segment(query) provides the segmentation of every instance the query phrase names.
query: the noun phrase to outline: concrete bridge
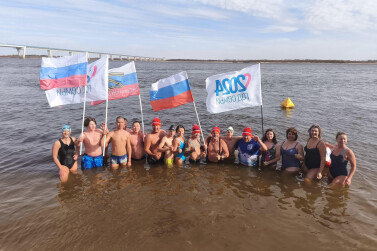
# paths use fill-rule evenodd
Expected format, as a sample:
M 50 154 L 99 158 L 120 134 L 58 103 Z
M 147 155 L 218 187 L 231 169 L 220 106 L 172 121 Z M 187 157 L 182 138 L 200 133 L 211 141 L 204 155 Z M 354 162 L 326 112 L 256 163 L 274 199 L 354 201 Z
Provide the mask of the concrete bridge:
M 19 56 L 24 59 L 26 58 L 26 53 L 27 49 L 29 49 L 47 51 L 48 58 L 49 57 L 53 57 L 53 52 L 65 52 L 71 55 L 74 53 L 83 53 L 87 52 L 88 54 L 88 59 L 93 58 L 99 58 L 103 56 L 104 55 L 108 55 L 111 60 L 126 60 L 131 61 L 129 60 L 140 61 L 162 61 L 166 59 L 160 58 L 136 56 L 135 56 L 120 54 L 109 53 L 101 52 L 88 51 L 76 50 L 65 49 L 53 48 L 42 47 L 32 46 L 21 45 L 1 44 L 0 42 L 0 47 L 4 47 L 13 48 L 17 50 Z

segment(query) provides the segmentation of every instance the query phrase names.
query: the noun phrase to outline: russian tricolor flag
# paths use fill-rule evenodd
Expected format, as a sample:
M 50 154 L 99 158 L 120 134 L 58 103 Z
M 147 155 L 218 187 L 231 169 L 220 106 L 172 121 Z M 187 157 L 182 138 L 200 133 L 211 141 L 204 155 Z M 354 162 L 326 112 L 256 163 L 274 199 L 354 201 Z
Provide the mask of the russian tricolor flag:
M 41 66 L 40 75 L 40 83 L 41 89 L 46 90 L 57 88 L 64 88 L 85 86 L 87 83 L 87 66 L 88 66 L 86 53 L 82 53 L 80 54 L 76 54 L 72 56 L 67 56 L 56 58 L 49 58 L 43 57 Z
M 155 112 L 161 110 L 173 108 L 187 103 L 193 102 L 193 98 L 191 90 L 186 72 L 182 72 L 161 80 L 157 82 L 152 84 L 150 95 L 150 100 L 152 107 Z

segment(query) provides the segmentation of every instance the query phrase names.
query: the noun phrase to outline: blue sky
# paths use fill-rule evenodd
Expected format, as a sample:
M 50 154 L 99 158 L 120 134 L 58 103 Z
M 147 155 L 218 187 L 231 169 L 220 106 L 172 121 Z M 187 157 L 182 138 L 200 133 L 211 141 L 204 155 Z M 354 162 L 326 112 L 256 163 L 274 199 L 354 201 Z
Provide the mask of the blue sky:
M 14 0 L 10 1 L 0 1 L 0 43 L 95 51 L 132 55 L 173 58 L 214 59 L 335 59 L 364 60 L 377 59 L 377 0 L 304 0 L 300 1 L 288 0 L 151 0 L 127 0 L 109 1 L 87 0 L 62 0 L 58 1 L 48 0 Z M 0 48 L 0 54 L 15 53 L 15 50 Z

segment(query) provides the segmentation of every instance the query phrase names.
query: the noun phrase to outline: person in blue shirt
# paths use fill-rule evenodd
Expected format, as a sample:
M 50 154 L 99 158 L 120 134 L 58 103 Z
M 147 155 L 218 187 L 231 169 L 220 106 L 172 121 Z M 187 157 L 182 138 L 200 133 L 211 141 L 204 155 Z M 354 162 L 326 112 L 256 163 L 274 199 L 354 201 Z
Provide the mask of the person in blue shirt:
M 258 156 L 261 151 L 265 152 L 266 150 L 267 152 L 267 146 L 262 142 L 258 136 L 254 135 L 253 137 L 252 132 L 252 131 L 250 127 L 248 127 L 243 130 L 242 137 L 237 143 L 237 148 L 239 153 L 238 155 L 239 163 L 243 165 L 250 166 L 258 166 Z

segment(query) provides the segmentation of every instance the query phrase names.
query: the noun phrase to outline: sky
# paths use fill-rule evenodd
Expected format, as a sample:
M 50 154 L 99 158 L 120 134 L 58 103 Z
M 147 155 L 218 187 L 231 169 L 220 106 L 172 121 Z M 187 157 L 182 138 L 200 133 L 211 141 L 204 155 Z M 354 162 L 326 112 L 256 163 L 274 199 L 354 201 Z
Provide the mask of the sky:
M 324 59 L 347 60 L 377 60 L 377 0 L 371 0 L 198 0 L 134 0 L 101 1 L 97 0 L 14 0 L 10 1 L 0 0 L 0 43 L 93 51 L 130 55 L 174 59 L 269 59 L 273 60 L 284 59 Z M 15 49 L 0 48 L 0 55 L 16 53 Z

